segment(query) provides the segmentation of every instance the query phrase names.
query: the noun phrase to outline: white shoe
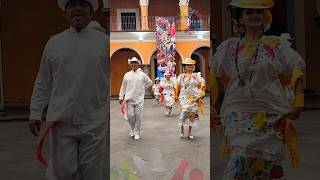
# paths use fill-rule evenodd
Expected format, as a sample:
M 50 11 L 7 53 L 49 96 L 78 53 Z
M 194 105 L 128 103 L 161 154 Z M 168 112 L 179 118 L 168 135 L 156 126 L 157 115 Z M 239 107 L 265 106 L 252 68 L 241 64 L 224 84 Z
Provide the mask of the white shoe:
M 135 140 L 139 140 L 140 138 L 139 134 L 135 134 L 134 137 Z
M 184 133 L 180 132 L 180 137 L 183 138 L 184 137 Z
M 188 138 L 192 140 L 194 139 L 194 136 L 192 135 L 188 135 Z
M 134 137 L 135 135 L 133 131 L 131 129 L 130 133 L 130 137 Z

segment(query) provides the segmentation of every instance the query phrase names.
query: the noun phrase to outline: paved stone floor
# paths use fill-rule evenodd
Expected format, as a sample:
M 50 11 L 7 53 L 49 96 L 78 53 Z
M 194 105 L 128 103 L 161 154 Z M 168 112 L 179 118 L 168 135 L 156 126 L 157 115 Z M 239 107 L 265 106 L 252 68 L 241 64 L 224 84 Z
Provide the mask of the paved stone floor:
M 190 172 L 194 169 L 199 169 L 204 176 L 204 179 L 210 179 L 210 143 L 209 110 L 209 98 L 205 97 L 205 112 L 202 116 L 200 113 L 200 120 L 197 128 L 193 129 L 195 140 L 190 140 L 186 138 L 180 138 L 179 132 L 178 121 L 179 113 L 177 109 L 177 103 L 173 109 L 174 117 L 165 117 L 165 106 L 156 104 L 153 99 L 146 99 L 144 107 L 141 134 L 141 138 L 138 142 L 129 137 L 130 128 L 128 123 L 123 119 L 118 102 L 113 100 L 111 104 L 112 109 L 111 114 L 111 122 L 110 126 L 111 130 L 110 140 L 111 148 L 111 167 L 119 176 L 123 174 L 124 164 L 130 165 L 130 173 L 140 180 L 167 180 L 171 179 L 181 162 L 188 163 L 185 173 L 185 177 L 189 177 Z
M 111 174 L 119 179 L 126 176 L 140 180 L 151 180 L 155 179 L 160 180 L 170 180 L 180 164 L 185 170 L 185 180 L 189 180 L 189 174 L 192 172 L 203 172 L 205 180 L 209 180 L 209 172 L 210 152 L 213 160 L 213 166 L 214 180 L 220 180 L 227 159 L 218 154 L 217 148 L 221 140 L 221 136 L 216 133 L 213 134 L 214 138 L 211 139 L 211 150 L 210 151 L 209 125 L 208 98 L 206 98 L 205 114 L 200 117 L 199 127 L 194 130 L 195 140 L 191 141 L 187 139 L 180 139 L 179 134 L 179 130 L 177 126 L 178 112 L 176 106 L 174 111 L 175 117 L 164 117 L 164 106 L 154 104 L 153 99 L 147 99 L 143 116 L 141 140 L 137 142 L 129 138 L 129 126 L 120 113 L 119 106 L 117 101 L 111 101 L 111 162 Z M 45 168 L 35 160 L 35 144 L 36 138 L 31 135 L 25 120 L 21 120 L 17 121 L 13 120 L 0 121 L 0 180 L 45 180 Z M 285 172 L 289 180 L 317 180 L 320 176 L 320 162 L 319 158 L 320 146 L 320 120 L 320 109 L 307 108 L 303 113 L 300 119 L 294 122 L 299 134 L 300 140 L 301 166 L 298 169 L 290 167 L 287 159 L 285 165 Z

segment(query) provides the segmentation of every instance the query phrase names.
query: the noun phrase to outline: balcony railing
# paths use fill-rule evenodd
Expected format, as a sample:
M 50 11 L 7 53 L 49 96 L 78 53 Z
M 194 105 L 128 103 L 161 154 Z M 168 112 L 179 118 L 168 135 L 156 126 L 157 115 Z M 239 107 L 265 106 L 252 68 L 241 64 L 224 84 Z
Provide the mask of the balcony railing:
M 156 16 L 144 16 L 140 17 L 134 16 L 123 16 L 119 17 L 115 16 L 111 16 L 110 19 L 110 31 L 114 32 L 121 31 L 125 31 L 129 32 L 136 31 L 156 31 Z M 169 18 L 174 18 L 176 26 L 176 30 L 179 31 L 186 31 L 184 30 L 193 31 L 209 31 L 210 29 L 210 21 L 209 16 L 190 16 L 186 17 L 171 17 Z M 187 23 L 187 27 L 182 27 L 183 22 Z M 146 22 L 148 23 L 147 27 L 146 27 L 142 24 Z

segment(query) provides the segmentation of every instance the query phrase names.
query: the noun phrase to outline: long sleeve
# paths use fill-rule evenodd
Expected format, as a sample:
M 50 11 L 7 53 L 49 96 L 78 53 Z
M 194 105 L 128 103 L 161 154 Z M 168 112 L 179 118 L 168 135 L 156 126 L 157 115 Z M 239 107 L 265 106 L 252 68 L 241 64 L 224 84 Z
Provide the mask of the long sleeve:
M 144 78 L 145 82 L 145 87 L 148 88 L 152 86 L 153 84 L 152 80 L 145 74 Z
M 223 42 L 217 47 L 216 51 L 213 56 L 213 63 L 212 61 L 213 70 L 214 70 L 217 77 L 218 78 L 220 78 L 223 74 L 227 74 L 229 76 L 232 74 L 230 60 L 232 57 L 229 55 L 231 54 L 230 52 L 231 48 L 229 46 L 236 40 L 233 38 L 231 38 Z
M 305 63 L 301 56 L 294 50 L 288 45 L 287 45 L 283 43 L 282 45 L 279 53 L 278 56 L 280 62 L 283 66 L 283 71 L 288 73 L 291 74 L 293 70 L 297 68 L 298 69 L 302 71 L 306 70 L 305 69 Z
M 303 107 L 304 105 L 304 94 L 300 92 L 297 95 L 296 88 L 299 81 L 299 79 L 303 81 L 304 77 L 305 66 L 306 66 L 304 61 L 302 57 L 294 50 L 291 48 L 289 43 L 282 43 L 286 41 L 282 40 L 281 48 L 278 56 L 281 63 L 283 67 L 283 72 L 284 72 L 290 75 L 290 87 L 292 88 L 292 92 L 287 94 L 291 95 L 287 97 L 289 97 L 290 101 L 291 99 L 292 107 L 296 108 L 297 107 Z
M 30 109 L 30 113 L 29 120 L 34 119 L 41 120 L 42 118 L 42 114 L 44 109 L 48 104 L 49 102 L 52 85 L 53 79 L 50 65 L 49 60 L 48 51 L 48 47 L 46 46 L 42 57 L 39 69 L 39 71 L 36 78 L 32 95 L 31 100 Z
M 119 100 L 123 100 L 125 95 L 125 90 L 126 92 L 127 87 L 126 74 L 123 78 L 122 83 L 120 90 L 119 96 Z

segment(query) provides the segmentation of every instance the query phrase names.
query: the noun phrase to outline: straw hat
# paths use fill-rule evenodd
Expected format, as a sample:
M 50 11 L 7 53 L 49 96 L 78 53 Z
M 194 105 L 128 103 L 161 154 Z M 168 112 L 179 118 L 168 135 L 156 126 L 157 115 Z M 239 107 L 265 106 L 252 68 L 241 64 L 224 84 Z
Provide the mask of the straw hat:
M 272 14 L 270 10 L 267 9 L 270 8 L 274 6 L 274 1 L 272 0 L 232 0 L 230 3 L 231 6 L 239 8 L 250 9 L 265 9 L 263 12 L 263 21 L 264 19 L 263 25 L 263 29 L 265 33 L 270 28 L 272 21 Z M 238 31 L 240 31 L 239 27 L 236 27 L 240 25 L 236 25 L 235 28 L 236 29 L 235 32 Z
M 195 65 L 196 63 L 196 61 L 191 59 L 192 58 L 185 58 L 182 62 L 182 64 L 189 65 Z
M 230 3 L 231 6 L 242 8 L 257 9 L 265 9 L 270 8 L 274 6 L 274 1 L 272 0 L 232 0 Z

